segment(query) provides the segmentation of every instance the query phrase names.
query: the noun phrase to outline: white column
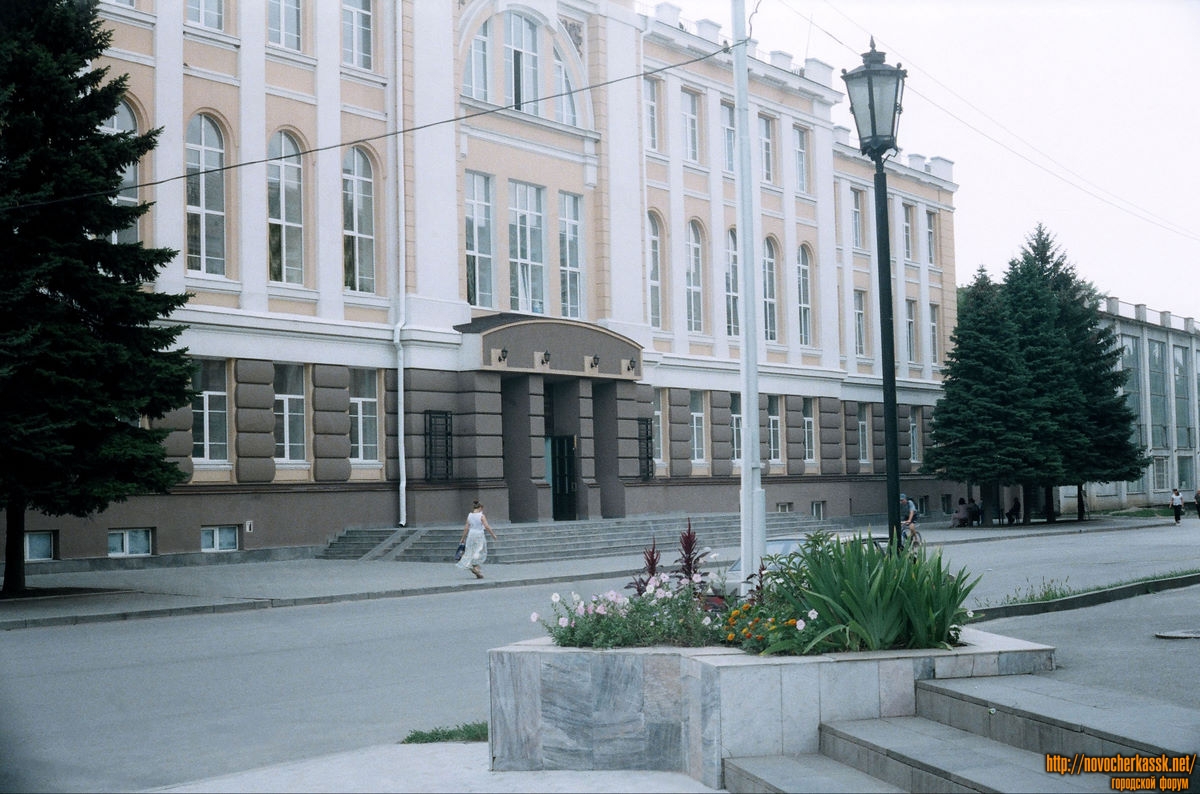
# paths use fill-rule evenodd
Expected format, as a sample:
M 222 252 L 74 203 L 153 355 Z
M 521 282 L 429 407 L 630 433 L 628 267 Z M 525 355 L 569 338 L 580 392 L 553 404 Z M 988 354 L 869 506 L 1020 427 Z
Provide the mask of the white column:
M 341 113 L 341 4 L 315 3 L 313 7 L 313 32 L 315 43 L 316 69 L 315 78 L 317 107 L 321 109 L 316 118 L 316 161 L 314 187 L 310 194 L 313 198 L 315 212 L 304 215 L 317 219 L 314 251 L 311 258 L 316 268 L 316 288 L 318 292 L 318 316 L 339 321 L 343 315 L 344 266 L 343 261 L 342 160 L 347 150 L 339 146 L 342 136 Z M 381 194 L 383 174 L 376 174 L 376 196 Z
M 183 174 L 186 169 L 185 146 L 188 118 L 183 107 L 183 63 L 179 55 L 183 49 L 183 25 L 184 3 L 162 3 L 158 11 L 153 32 L 154 40 L 154 95 L 152 99 L 153 117 L 146 126 L 162 128 L 156 147 L 150 155 L 154 173 L 143 176 L 143 180 L 159 180 Z M 185 292 L 186 252 L 186 184 L 184 179 L 175 179 L 158 185 L 143 193 L 142 198 L 155 204 L 151 213 L 152 239 L 146 242 L 155 247 L 170 247 L 180 252 L 161 272 L 155 286 L 161 292 L 176 293 Z

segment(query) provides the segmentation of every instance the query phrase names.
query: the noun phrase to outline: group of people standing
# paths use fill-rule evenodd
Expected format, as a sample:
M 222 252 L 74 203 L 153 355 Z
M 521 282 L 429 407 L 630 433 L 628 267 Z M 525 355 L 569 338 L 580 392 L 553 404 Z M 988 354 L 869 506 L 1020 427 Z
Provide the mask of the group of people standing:
M 952 516 L 950 526 L 954 528 L 971 526 L 981 523 L 982 507 L 974 501 L 973 497 L 966 499 L 960 497 L 957 508 Z M 1008 511 L 1004 514 L 1010 526 L 1020 519 L 1022 507 L 1019 497 L 1015 496 Z

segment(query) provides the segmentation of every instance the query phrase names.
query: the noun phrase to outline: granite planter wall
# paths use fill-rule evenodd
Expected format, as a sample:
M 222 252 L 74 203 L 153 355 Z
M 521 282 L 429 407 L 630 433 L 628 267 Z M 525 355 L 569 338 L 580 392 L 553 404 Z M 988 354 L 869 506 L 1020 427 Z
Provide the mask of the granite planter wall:
M 494 649 L 489 652 L 490 699 L 489 744 L 493 771 L 642 769 L 684 772 L 711 788 L 723 787 L 723 759 L 730 757 L 818 752 L 818 726 L 824 721 L 915 715 L 915 680 L 1029 673 L 1052 670 L 1054 648 L 967 628 L 962 629 L 962 645 L 956 649 L 846 653 L 804 657 L 754 656 L 734 649 L 653 647 L 605 650 L 555 647 L 548 637 Z

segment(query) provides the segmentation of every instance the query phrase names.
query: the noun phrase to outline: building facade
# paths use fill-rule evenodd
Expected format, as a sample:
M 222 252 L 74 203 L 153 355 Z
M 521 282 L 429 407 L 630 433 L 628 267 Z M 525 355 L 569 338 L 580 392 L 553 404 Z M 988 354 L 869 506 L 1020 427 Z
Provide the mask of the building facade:
M 738 224 L 732 56 L 716 23 L 686 21 L 670 3 L 645 11 L 631 0 L 459 0 L 455 2 L 266 0 L 104 0 L 100 12 L 115 34 L 105 62 L 131 81 L 113 129 L 162 129 L 157 148 L 128 173 L 124 200 L 153 201 L 153 209 L 126 236 L 180 251 L 153 287 L 193 296 L 175 320 L 187 326 L 181 340 L 195 360 L 195 401 L 165 419 L 168 452 L 188 478 L 169 495 L 130 499 L 86 520 L 29 515 L 29 559 L 99 559 L 219 552 L 305 553 L 353 526 L 435 525 L 461 521 L 472 498 L 485 502 L 493 522 L 563 521 L 672 512 L 737 512 L 744 423 L 759 422 L 767 510 L 794 510 L 832 519 L 886 515 L 872 166 L 830 116 L 843 97 L 829 65 L 751 49 L 748 139 L 753 151 L 753 229 Z M 949 511 L 953 486 L 916 474 L 941 378 L 940 365 L 956 318 L 952 163 L 910 154 L 888 161 L 902 486 L 928 512 Z M 742 310 L 753 311 L 760 404 L 741 406 Z M 753 307 L 739 293 L 741 267 L 757 275 Z M 754 262 L 739 262 L 738 234 L 751 235 Z

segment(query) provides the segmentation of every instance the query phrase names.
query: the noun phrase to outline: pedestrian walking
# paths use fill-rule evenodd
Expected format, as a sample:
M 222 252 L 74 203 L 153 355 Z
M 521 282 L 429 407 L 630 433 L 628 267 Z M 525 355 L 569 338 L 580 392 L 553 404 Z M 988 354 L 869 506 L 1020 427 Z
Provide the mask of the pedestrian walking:
M 1174 514 L 1175 524 L 1180 525 L 1183 512 L 1183 498 L 1178 488 L 1174 488 L 1170 503 Z
M 467 516 L 460 544 L 463 548 L 463 553 L 455 565 L 460 569 L 469 570 L 479 579 L 484 578 L 480 566 L 487 558 L 487 545 L 484 531 L 492 535 L 493 539 L 499 540 L 488 522 L 480 502 L 475 499 L 472 509 Z
M 1197 513 L 1198 518 L 1200 518 L 1200 488 L 1197 488 L 1194 498 L 1195 506 Z

